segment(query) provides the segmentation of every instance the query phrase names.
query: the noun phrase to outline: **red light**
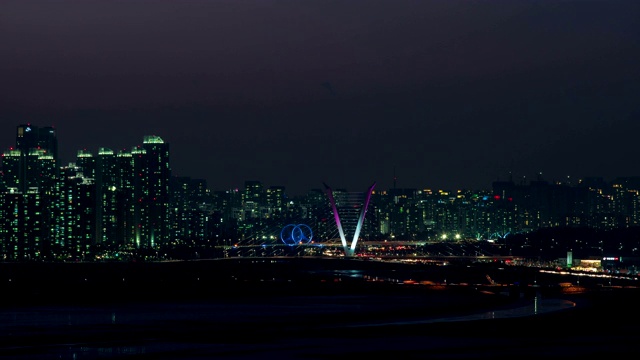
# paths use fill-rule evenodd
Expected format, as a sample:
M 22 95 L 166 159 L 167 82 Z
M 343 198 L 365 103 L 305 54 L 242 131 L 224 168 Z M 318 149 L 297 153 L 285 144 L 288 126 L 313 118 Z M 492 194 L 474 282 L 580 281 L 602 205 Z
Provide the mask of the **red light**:
M 501 199 L 500 198 L 500 196 L 498 195 L 494 195 L 494 199 L 497 200 Z

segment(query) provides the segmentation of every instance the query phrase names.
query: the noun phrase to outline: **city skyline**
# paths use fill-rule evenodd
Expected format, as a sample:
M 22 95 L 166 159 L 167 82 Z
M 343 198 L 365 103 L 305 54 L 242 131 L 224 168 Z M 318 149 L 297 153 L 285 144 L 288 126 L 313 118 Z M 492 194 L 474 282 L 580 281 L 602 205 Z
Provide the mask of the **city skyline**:
M 218 251 L 231 246 L 280 244 L 279 239 L 288 247 L 318 235 L 319 242 L 340 239 L 345 256 L 355 256 L 357 242 L 362 238 L 381 241 L 393 240 L 454 241 L 470 239 L 492 241 L 545 229 L 637 229 L 640 222 L 640 177 L 621 177 L 609 183 L 602 178 L 587 178 L 577 183 L 566 183 L 497 181 L 486 191 L 442 191 L 402 188 L 392 191 L 375 191 L 376 181 L 365 192 L 333 187 L 323 182 L 324 190 L 316 189 L 299 198 L 287 197 L 286 186 L 269 186 L 258 180 L 246 180 L 243 186 L 231 191 L 212 191 L 204 179 L 171 175 L 171 145 L 158 136 L 146 134 L 141 145 L 118 151 L 101 148 L 96 155 L 87 150 L 78 151 L 76 161 L 66 166 L 58 166 L 57 155 L 59 146 L 56 129 L 21 123 L 16 128 L 15 147 L 2 153 L 0 188 L 0 255 L 11 260 L 56 259 L 121 259 L 136 256 L 163 258 L 182 251 L 195 254 L 214 251 L 209 256 L 234 255 Z M 601 255 L 605 248 L 600 241 L 591 245 L 573 244 L 575 249 L 596 249 Z M 615 248 L 636 255 L 637 245 L 620 243 Z M 539 245 L 523 244 L 523 249 L 542 249 Z
M 548 181 L 587 176 L 639 176 L 633 160 L 638 154 L 635 137 L 640 129 L 640 73 L 635 65 L 639 62 L 640 4 L 629 1 L 402 1 L 372 0 L 363 5 L 357 1 L 138 1 L 116 2 L 64 0 L 59 2 L 12 0 L 1 2 L 2 24 L 0 58 L 0 127 L 0 144 L 12 145 L 14 124 L 29 123 L 55 127 L 59 134 L 61 159 L 71 162 L 79 148 L 97 152 L 98 145 L 116 150 L 136 145 L 144 135 L 158 135 L 172 145 L 173 174 L 205 179 L 212 189 L 238 188 L 247 179 L 258 179 L 267 184 L 285 186 L 291 194 L 302 194 L 310 188 L 321 188 L 323 182 L 358 192 L 375 180 L 380 188 L 482 189 L 510 175 L 534 178 L 540 173 Z
M 446 186 L 437 188 L 431 187 L 427 185 L 414 187 L 398 187 L 394 181 L 391 187 L 385 188 L 379 188 L 374 192 L 383 192 L 395 189 L 402 190 L 429 190 L 434 192 L 443 191 L 447 192 L 466 191 L 492 192 L 495 183 L 510 182 L 516 185 L 528 185 L 533 181 L 540 181 L 552 184 L 561 184 L 575 186 L 586 180 L 591 182 L 612 184 L 616 181 L 628 182 L 630 179 L 634 184 L 631 188 L 635 189 L 636 183 L 640 183 L 640 176 L 614 176 L 609 179 L 599 175 L 578 177 L 567 177 L 559 179 L 548 179 L 541 173 L 531 177 L 510 173 L 503 177 L 498 177 L 483 187 L 473 188 L 455 188 Z M 57 130 L 53 127 L 30 123 L 16 125 L 16 140 L 14 144 L 6 147 L 3 152 L 11 151 L 17 149 L 41 146 L 34 142 L 28 145 L 19 134 L 23 133 L 25 128 L 32 128 L 36 131 L 47 133 L 51 130 L 52 134 L 40 140 L 49 143 L 53 138 L 55 150 L 51 150 L 57 154 L 53 155 L 58 161 L 57 167 L 61 169 L 70 166 L 76 165 L 85 157 L 90 156 L 94 157 L 105 151 L 115 154 L 122 153 L 129 153 L 148 141 L 163 143 L 169 146 L 169 142 L 156 135 L 144 135 L 139 143 L 131 146 L 118 149 L 97 145 L 92 149 L 85 148 L 76 150 L 74 158 L 68 161 L 58 158 L 57 151 L 59 144 L 57 140 Z M 292 193 L 285 185 L 266 183 L 260 178 L 245 179 L 234 186 L 226 188 L 214 188 L 209 185 L 207 179 L 203 179 L 184 174 L 176 174 L 172 173 L 171 176 L 205 181 L 209 190 L 213 192 L 236 190 L 242 191 L 250 183 L 256 182 L 261 184 L 265 189 L 270 188 L 282 187 L 286 195 L 293 198 L 306 195 L 311 191 L 326 191 L 321 188 L 327 184 L 322 181 L 321 186 L 314 186 L 310 184 L 305 189 L 303 184 L 299 184 L 298 188 L 304 190 L 298 193 Z M 343 186 L 336 186 L 337 190 L 353 192 L 366 192 L 361 188 L 350 188 Z M 169 162 L 171 171 L 173 165 L 169 151 Z M 4 170 L 0 161 L 0 174 Z

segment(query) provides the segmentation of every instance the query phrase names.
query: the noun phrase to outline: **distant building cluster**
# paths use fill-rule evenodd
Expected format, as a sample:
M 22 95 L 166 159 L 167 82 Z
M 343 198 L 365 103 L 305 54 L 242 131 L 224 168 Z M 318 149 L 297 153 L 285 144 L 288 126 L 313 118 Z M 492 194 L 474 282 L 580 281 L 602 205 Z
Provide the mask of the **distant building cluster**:
M 40 127 L 27 124 L 17 126 L 16 145 L 2 154 L 2 172 L 0 208 L 0 249 L 5 259 L 34 259 L 56 257 L 81 257 L 96 251 L 96 247 L 109 248 L 152 246 L 168 242 L 172 238 L 170 221 L 170 189 L 169 145 L 157 136 L 145 136 L 143 144 L 127 150 L 115 151 L 101 147 L 96 155 L 83 150 L 78 151 L 76 162 L 63 166 L 59 165 L 57 135 L 53 127 Z
M 290 198 L 283 186 L 265 186 L 258 180 L 245 181 L 244 188 L 210 191 L 205 180 L 174 176 L 171 172 L 169 144 L 157 136 L 144 136 L 142 144 L 126 150 L 100 149 L 95 153 L 79 149 L 74 163 L 60 164 L 56 131 L 53 127 L 42 127 L 24 124 L 17 126 L 15 146 L 3 152 L 1 160 L 0 195 L 0 261 L 125 259 L 141 251 L 161 258 L 168 251 L 195 251 L 199 249 L 226 248 L 242 245 L 282 245 L 282 230 L 289 224 L 303 224 L 311 229 L 315 242 L 340 243 L 340 238 L 331 206 L 324 190 L 312 189 L 303 196 Z M 542 228 L 565 227 L 585 227 L 603 230 L 637 226 L 640 221 L 640 178 L 621 178 L 611 182 L 591 177 L 575 183 L 550 183 L 540 179 L 528 182 L 496 181 L 490 190 L 433 191 L 428 189 L 393 189 L 373 191 L 360 235 L 363 240 L 452 241 L 465 239 L 490 240 L 503 238 L 509 234 L 530 232 Z M 343 189 L 334 189 L 332 195 L 339 211 L 343 211 L 354 194 Z

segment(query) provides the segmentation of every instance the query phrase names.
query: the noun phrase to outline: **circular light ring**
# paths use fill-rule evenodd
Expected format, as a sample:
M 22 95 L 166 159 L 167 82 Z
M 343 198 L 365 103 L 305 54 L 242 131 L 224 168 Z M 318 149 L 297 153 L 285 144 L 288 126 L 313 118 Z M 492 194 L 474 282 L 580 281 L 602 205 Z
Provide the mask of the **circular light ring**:
M 288 224 L 282 229 L 281 234 L 281 240 L 287 245 L 292 246 L 300 244 L 307 244 L 311 242 L 313 238 L 313 233 L 311 229 L 308 225 L 304 224 Z

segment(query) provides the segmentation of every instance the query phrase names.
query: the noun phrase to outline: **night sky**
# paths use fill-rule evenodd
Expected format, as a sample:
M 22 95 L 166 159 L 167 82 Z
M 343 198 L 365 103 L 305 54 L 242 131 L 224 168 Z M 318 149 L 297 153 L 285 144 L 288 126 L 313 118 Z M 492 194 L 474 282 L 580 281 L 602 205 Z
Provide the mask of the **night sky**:
M 260 180 L 267 186 L 284 185 L 292 196 L 327 183 L 333 187 L 362 192 L 375 181 L 378 189 L 397 188 L 489 189 L 494 180 L 536 178 L 540 172 L 549 181 L 599 176 L 609 180 L 619 176 L 640 176 L 640 1 L 549 1 L 507 0 L 503 1 L 303 0 L 235 0 L 201 1 L 150 0 L 58 1 L 0 0 L 0 147 L 7 149 L 15 144 L 15 127 L 25 123 L 56 127 L 63 164 L 74 161 L 78 149 L 129 149 L 142 143 L 144 135 L 158 135 L 171 145 L 172 174 L 206 179 L 212 191 L 244 186 L 244 180 Z

